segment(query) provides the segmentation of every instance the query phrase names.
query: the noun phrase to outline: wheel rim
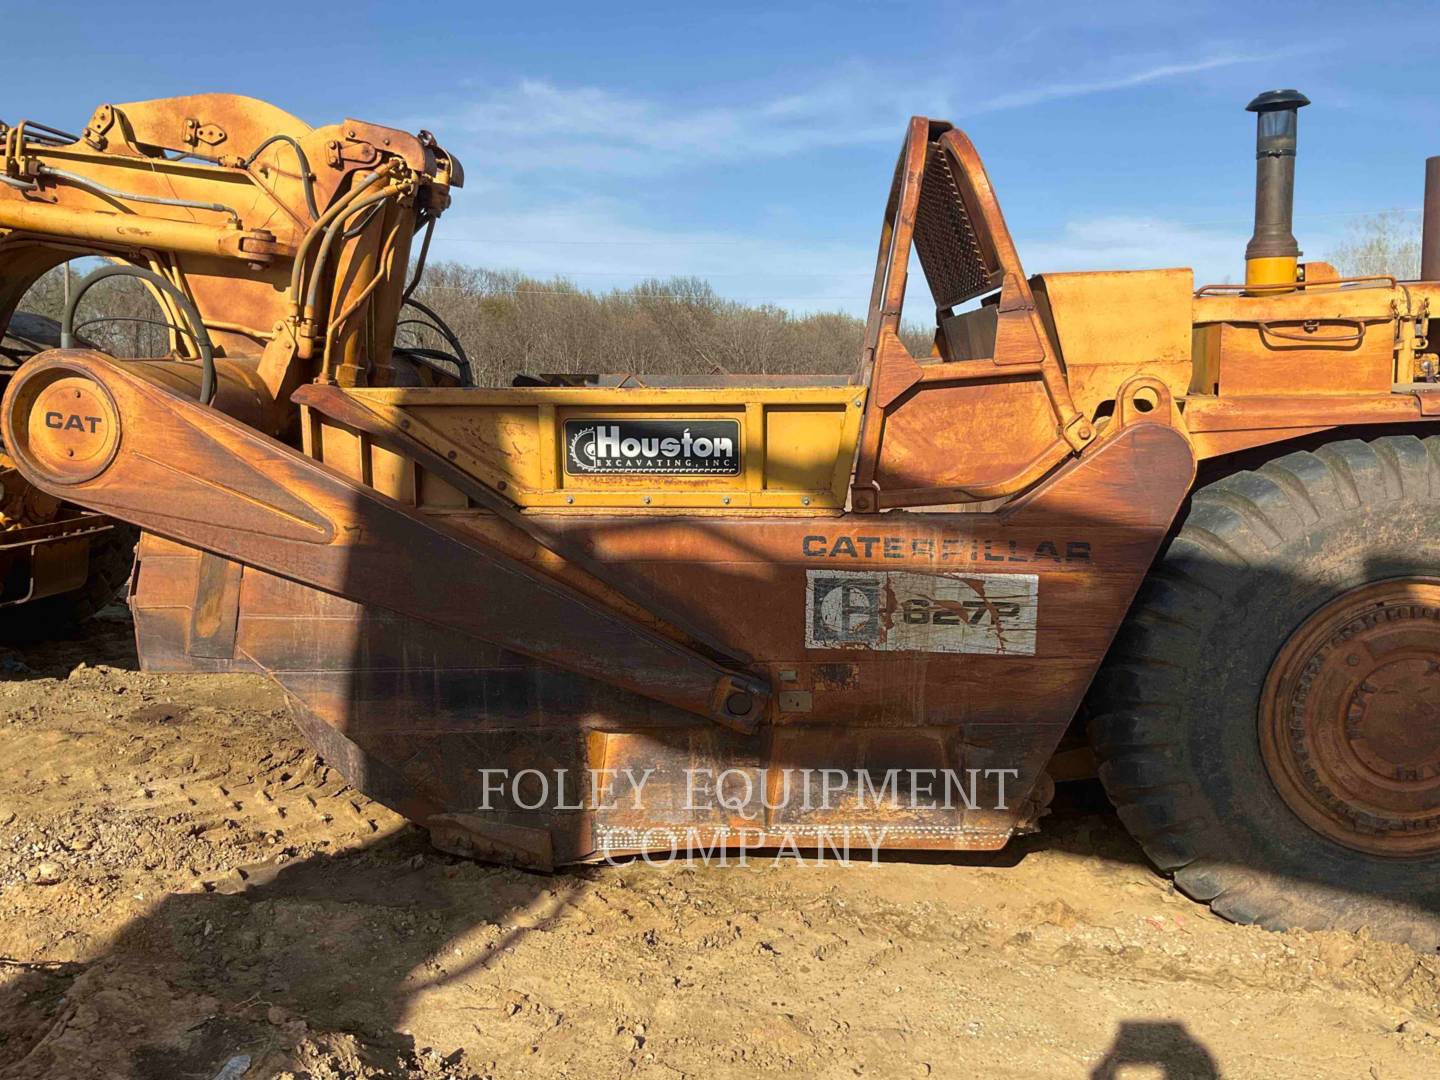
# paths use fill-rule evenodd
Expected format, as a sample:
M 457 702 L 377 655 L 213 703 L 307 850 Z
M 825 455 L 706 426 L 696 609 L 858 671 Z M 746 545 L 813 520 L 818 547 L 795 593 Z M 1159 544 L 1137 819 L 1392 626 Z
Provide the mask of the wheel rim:
M 1440 580 L 1409 578 L 1370 583 L 1334 599 L 1305 620 L 1286 643 L 1271 668 L 1260 706 L 1260 735 L 1263 760 L 1280 795 L 1308 826 L 1330 839 L 1357 851 L 1410 859 L 1440 852 Z

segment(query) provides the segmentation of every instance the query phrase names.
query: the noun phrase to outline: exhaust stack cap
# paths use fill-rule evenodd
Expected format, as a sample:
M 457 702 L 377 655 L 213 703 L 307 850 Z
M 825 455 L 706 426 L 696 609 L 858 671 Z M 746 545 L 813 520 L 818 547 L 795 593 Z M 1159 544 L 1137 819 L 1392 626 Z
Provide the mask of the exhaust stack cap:
M 1278 89 L 1259 94 L 1245 108 L 1257 114 L 1256 148 L 1257 172 L 1254 233 L 1246 249 L 1247 282 L 1253 284 L 1281 284 L 1295 279 L 1295 261 L 1301 253 L 1292 231 L 1295 156 L 1297 143 L 1297 110 L 1311 103 L 1305 95 L 1294 89 Z
M 1246 110 L 1256 113 L 1296 109 L 1312 103 L 1304 94 L 1294 89 L 1276 89 L 1259 94 L 1246 106 Z

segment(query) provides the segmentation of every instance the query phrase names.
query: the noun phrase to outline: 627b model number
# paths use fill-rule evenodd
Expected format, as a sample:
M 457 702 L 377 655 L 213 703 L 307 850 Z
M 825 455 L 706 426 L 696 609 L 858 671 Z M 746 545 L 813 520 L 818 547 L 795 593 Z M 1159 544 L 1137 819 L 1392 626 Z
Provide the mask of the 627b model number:
M 885 651 L 1034 655 L 1036 647 L 1039 577 L 1033 574 L 988 574 L 965 570 L 936 573 L 806 569 L 806 649 L 862 649 Z
M 989 616 L 999 622 L 1018 617 L 1021 611 L 1020 604 L 1012 602 L 989 602 L 981 600 L 967 600 L 958 602 L 959 611 L 955 602 L 942 607 L 925 597 L 913 597 L 900 604 L 902 622 L 913 625 L 956 626 L 964 625 L 977 626 Z

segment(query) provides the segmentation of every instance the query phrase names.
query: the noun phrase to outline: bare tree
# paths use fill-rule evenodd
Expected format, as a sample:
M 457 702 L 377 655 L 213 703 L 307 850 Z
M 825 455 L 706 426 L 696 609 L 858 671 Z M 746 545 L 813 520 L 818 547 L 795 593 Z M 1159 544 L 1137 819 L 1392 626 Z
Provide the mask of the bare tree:
M 797 315 L 773 305 L 751 306 L 721 297 L 706 280 L 695 277 L 646 280 L 630 288 L 595 294 L 564 278 L 534 279 L 514 271 L 497 271 L 455 262 L 438 262 L 429 267 L 415 298 L 437 311 L 464 345 L 479 385 L 507 385 L 515 374 L 602 372 L 648 374 L 850 374 L 856 367 L 864 328 L 862 320 L 841 312 Z M 154 299 L 142 283 L 128 277 L 103 282 L 84 297 L 75 321 L 81 337 L 122 358 L 165 355 L 170 337 Z M 41 277 L 21 301 L 20 309 L 59 319 L 64 309 L 63 267 Z M 400 346 L 447 349 L 439 335 L 408 314 L 396 334 Z M 907 345 L 920 357 L 929 355 L 931 332 L 909 325 L 902 331 Z
M 78 336 L 116 357 L 148 357 L 166 355 L 171 341 L 162 311 L 146 287 L 135 278 L 113 278 L 99 283 L 84 296 L 76 313 L 75 326 Z M 41 276 L 19 301 L 18 309 L 60 320 L 66 304 L 65 266 L 59 266 Z M 72 286 L 94 266 L 72 267 Z
M 751 306 L 723 298 L 702 278 L 649 279 L 629 288 L 600 293 L 584 291 L 565 278 L 537 280 L 512 271 L 493 271 L 454 262 L 432 263 L 416 296 L 448 321 L 471 358 L 478 383 L 503 386 L 516 374 L 603 372 L 702 374 L 716 372 L 770 374 L 848 374 L 855 370 L 864 329 L 862 320 L 841 312 L 797 315 L 771 305 Z M 440 347 L 439 339 L 420 326 L 403 326 L 401 345 Z M 907 325 L 902 336 L 919 357 L 929 355 L 931 332 Z
M 1348 227 L 1346 238 L 1328 255 L 1328 260 L 1345 276 L 1390 275 L 1403 280 L 1413 280 L 1419 277 L 1420 249 L 1420 224 L 1418 215 L 1405 211 L 1385 211 L 1357 219 Z

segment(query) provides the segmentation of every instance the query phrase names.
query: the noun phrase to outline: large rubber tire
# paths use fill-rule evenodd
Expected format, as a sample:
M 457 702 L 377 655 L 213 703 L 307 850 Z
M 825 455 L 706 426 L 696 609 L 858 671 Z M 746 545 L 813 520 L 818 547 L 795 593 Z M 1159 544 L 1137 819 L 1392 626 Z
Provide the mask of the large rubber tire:
M 1361 929 L 1433 952 L 1440 941 L 1440 854 L 1397 857 L 1357 851 L 1306 825 L 1273 783 L 1262 753 L 1258 711 L 1272 664 L 1297 627 L 1335 598 L 1369 582 L 1414 578 L 1440 579 L 1440 441 L 1440 437 L 1340 441 L 1273 460 L 1254 471 L 1238 472 L 1196 491 L 1180 529 L 1145 583 L 1091 692 L 1090 733 L 1102 781 L 1126 826 L 1151 858 L 1185 893 L 1229 920 L 1272 928 Z M 1428 703 L 1415 724 L 1436 724 Z
M 132 570 L 139 530 L 122 523 L 116 523 L 114 527 L 91 541 L 89 556 L 89 572 L 84 585 L 75 590 L 27 603 L 0 608 L 0 644 L 21 645 L 65 637 L 107 605 L 119 598 Z

